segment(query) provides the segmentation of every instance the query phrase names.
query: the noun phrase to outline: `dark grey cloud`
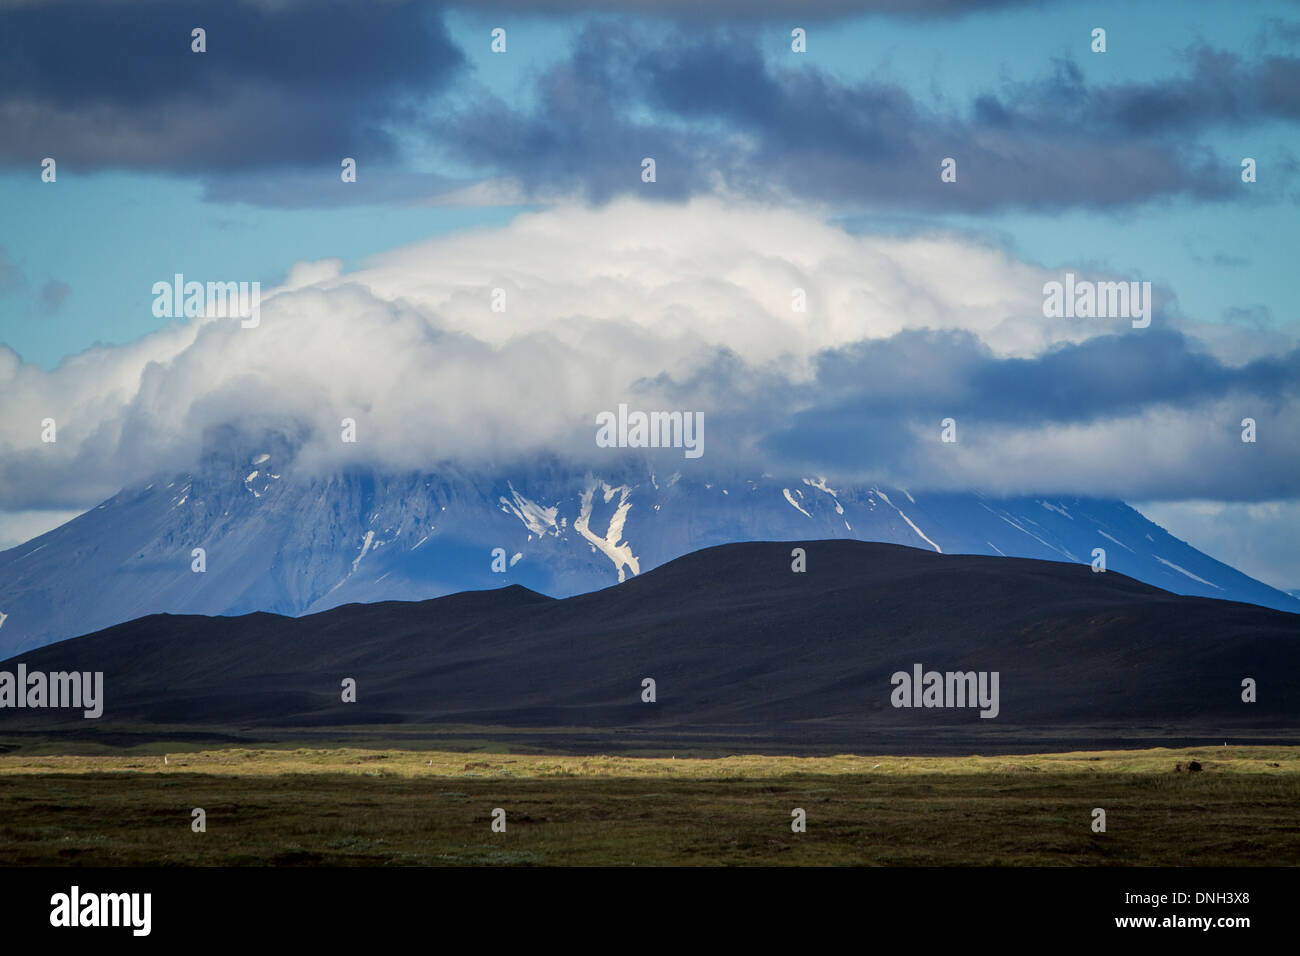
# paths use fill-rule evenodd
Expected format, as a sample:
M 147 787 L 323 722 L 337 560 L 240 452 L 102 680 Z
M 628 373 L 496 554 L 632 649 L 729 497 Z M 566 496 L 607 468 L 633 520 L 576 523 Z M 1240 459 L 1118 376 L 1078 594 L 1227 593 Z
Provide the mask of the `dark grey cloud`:
M 1076 206 L 1111 207 L 1179 194 L 1214 200 L 1238 195 L 1239 157 L 1221 158 L 1197 142 L 1196 134 L 1225 123 L 1300 119 L 1300 57 L 1269 57 L 1253 64 L 1203 50 L 1192 55 L 1187 74 L 1152 83 L 1090 86 L 1074 63 L 1057 61 L 1044 81 L 975 95 L 970 109 L 938 112 L 894 84 L 872 81 L 852 86 L 802 63 L 798 69 L 782 69 L 764 58 L 752 38 L 725 31 L 683 33 L 654 41 L 613 23 L 590 24 L 571 57 L 538 78 L 538 108 L 521 111 L 496 100 L 479 103 L 439 130 L 483 168 L 514 177 L 533 191 L 578 191 L 599 202 L 626 191 L 672 199 L 724 186 L 749 195 L 790 195 L 842 203 L 864 201 L 919 208 L 977 211 L 1012 205 L 1048 209 Z M 648 190 L 640 183 L 639 164 L 644 155 L 656 158 L 659 181 Z M 946 156 L 957 159 L 957 183 L 940 183 L 940 163 Z
M 782 3 L 733 4 L 731 29 L 713 23 L 654 35 L 624 22 L 586 22 L 570 56 L 537 77 L 537 107 L 502 102 L 483 92 L 469 99 L 448 96 L 469 68 L 437 9 L 419 3 L 165 2 L 101 3 L 82 1 L 0 7 L 0 164 L 31 166 L 48 154 L 76 168 L 154 169 L 200 176 L 211 199 L 286 206 L 413 201 L 455 189 L 457 182 L 409 166 L 422 135 L 432 157 L 465 175 L 518 182 L 536 198 L 574 192 L 599 202 L 630 191 L 672 200 L 721 188 L 753 196 L 792 197 L 923 211 L 1124 206 L 1164 196 L 1239 197 L 1237 157 L 1220 157 L 1198 142 L 1198 133 L 1222 124 L 1300 120 L 1300 57 L 1265 54 L 1253 61 L 1205 49 L 1190 52 L 1184 74 L 1142 84 L 1090 85 L 1074 63 L 1056 60 L 1042 81 L 977 92 L 968 106 L 936 107 L 887 82 L 845 83 L 800 58 L 798 64 L 763 58 L 744 15 L 781 10 Z M 843 2 L 836 9 L 926 16 L 1014 5 L 940 0 L 912 5 L 900 1 Z M 507 1 L 495 9 L 555 13 L 599 10 L 600 3 Z M 352 155 L 369 174 L 347 191 L 337 189 L 337 159 Z M 654 156 L 659 180 L 648 191 L 640 182 L 640 161 Z M 956 184 L 940 183 L 939 163 L 951 155 L 959 164 Z M 207 29 L 208 53 L 190 52 L 190 29 Z M 1292 158 L 1274 156 L 1275 175 L 1296 167 Z M 659 11 L 688 16 L 684 2 Z
M 907 329 L 887 338 L 863 340 L 817 354 L 813 379 L 798 382 L 769 367 L 755 366 L 725 347 L 687 376 L 662 375 L 637 383 L 637 389 L 685 407 L 707 406 L 713 456 L 735 454 L 739 463 L 751 448 L 760 456 L 748 464 L 769 470 L 841 476 L 870 475 L 928 489 L 1006 486 L 1039 491 L 1252 501 L 1300 497 L 1300 435 L 1290 424 L 1300 403 L 1300 349 L 1234 366 L 1205 351 L 1197 341 L 1174 330 L 1155 328 L 1064 345 L 1030 358 L 998 356 L 971 331 Z M 948 417 L 958 422 L 959 442 L 950 455 L 939 443 L 940 423 Z M 1241 418 L 1256 418 L 1264 436 L 1256 446 L 1241 443 Z M 1026 450 L 1024 436 L 1039 434 L 1057 444 Z M 1142 447 L 1127 447 L 1127 434 L 1137 434 Z M 962 463 L 945 473 L 959 455 Z
M 0 7 L 0 163 L 36 164 L 46 155 L 83 169 L 122 167 L 205 173 L 274 166 L 320 164 L 324 157 L 351 155 L 373 162 L 391 159 L 398 151 L 391 127 L 412 121 L 416 100 L 446 87 L 463 64 L 463 56 L 447 34 L 438 11 L 421 4 L 345 2 L 310 4 L 153 0 L 126 4 L 82 1 Z M 206 29 L 207 53 L 191 53 L 191 29 Z
M 1031 129 L 1062 133 L 1081 127 L 1095 135 L 1114 137 L 1143 136 L 1203 128 L 1213 124 L 1247 123 L 1265 119 L 1300 120 L 1300 57 L 1268 55 L 1249 63 L 1237 55 L 1204 47 L 1188 52 L 1189 68 L 1185 74 L 1150 82 L 1090 87 L 1076 62 L 1057 59 L 1048 78 L 1032 85 L 1014 85 L 1005 96 L 984 95 L 977 104 L 977 111 L 988 123 L 1008 129 Z
M 1165 487 L 1163 494 L 1213 494 L 1229 498 L 1293 497 L 1300 493 L 1294 430 L 1271 438 L 1269 455 L 1262 455 L 1246 475 L 1232 449 L 1240 449 L 1240 417 L 1274 416 L 1284 422 L 1300 402 L 1300 349 L 1235 366 L 1225 364 L 1176 331 L 1153 329 L 1138 333 L 1100 337 L 1061 347 L 1032 358 L 998 358 L 971 332 L 906 330 L 886 339 L 865 341 L 820 354 L 815 381 L 773 394 L 765 415 L 787 406 L 799 409 L 762 437 L 761 444 L 776 460 L 830 471 L 888 467 L 917 469 L 931 441 L 918 442 L 917 433 L 938 436 L 940 420 L 953 416 L 967 436 L 981 432 L 1097 425 L 1164 410 L 1173 418 L 1198 408 L 1206 410 L 1204 444 L 1207 455 L 1178 479 L 1186 488 Z M 1240 413 L 1218 419 L 1212 410 L 1226 398 Z
M 1087 423 L 1132 413 L 1155 404 L 1188 405 L 1240 392 L 1271 403 L 1300 393 L 1300 350 L 1257 359 L 1241 366 L 1228 366 L 1177 331 L 1155 328 L 1129 334 L 1101 336 L 1061 346 L 1031 358 L 996 356 L 975 334 L 962 330 L 905 330 L 887 339 L 869 340 L 818 355 L 814 392 L 822 396 L 814 415 L 826 408 L 851 407 L 865 414 L 884 413 L 929 421 L 939 411 L 959 406 L 965 415 L 1015 425 Z M 917 372 L 923 372 L 927 388 L 917 389 Z

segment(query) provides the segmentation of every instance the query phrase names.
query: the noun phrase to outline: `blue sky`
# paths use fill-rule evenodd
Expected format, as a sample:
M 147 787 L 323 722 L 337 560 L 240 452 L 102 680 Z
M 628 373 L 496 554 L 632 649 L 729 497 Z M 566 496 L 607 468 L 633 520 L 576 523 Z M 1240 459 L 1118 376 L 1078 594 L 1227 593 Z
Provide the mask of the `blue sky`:
M 339 259 L 348 273 L 403 245 L 505 226 L 521 215 L 576 201 L 598 208 L 645 192 L 635 172 L 643 154 L 658 157 L 655 200 L 680 208 L 696 197 L 740 198 L 800 210 L 862 236 L 949 236 L 1002 249 L 1019 264 L 1152 281 L 1162 292 L 1162 321 L 1184 338 L 1163 355 L 1211 351 L 1213 368 L 1188 358 L 1188 374 L 1205 377 L 1188 401 L 1223 401 L 1225 381 L 1285 419 L 1295 388 L 1296 310 L 1292 281 L 1300 192 L 1300 3 L 1195 3 L 936 2 L 899 7 L 891 2 L 715 4 L 662 3 L 659 15 L 625 15 L 625 6 L 575 0 L 505 0 L 463 7 L 400 3 L 379 6 L 248 3 L 0 3 L 0 340 L 26 367 L 52 374 L 70 355 L 137 342 L 169 322 L 150 311 L 152 283 L 178 273 L 278 284 L 298 261 Z M 1295 460 L 1282 450 L 1259 481 L 1152 482 L 1107 490 L 1159 506 L 1170 529 L 1214 544 L 1225 558 L 1260 553 L 1259 536 L 1297 534 Z M 91 490 L 44 500 L 29 490 L 0 495 L 7 514 L 90 506 Z M 852 402 L 924 405 L 923 396 L 871 394 Z M 1101 387 L 1084 364 L 1068 364 L 1083 396 Z M 939 159 L 958 158 L 958 183 L 938 184 Z M 206 24 L 208 53 L 190 53 L 188 30 Z M 339 183 L 340 157 L 357 157 L 358 183 Z M 1155 388 L 1133 400 L 1154 410 L 1174 400 Z M 1300 587 L 1300 557 L 1270 580 Z M 1241 183 L 1239 163 L 1247 155 L 1258 161 L 1258 182 Z M 40 181 L 42 157 L 58 159 L 57 183 Z M 807 53 L 790 51 L 790 29 L 807 29 Z M 490 51 L 492 28 L 507 29 L 508 52 Z M 1288 563 L 1279 545 L 1251 573 Z M 1107 52 L 1090 51 L 1092 28 L 1107 30 Z M 1262 500 L 1274 503 L 1251 519 L 1242 509 Z M 1115 414 L 1099 401 L 1089 421 Z M 806 418 L 825 404 L 807 396 Z M 1046 427 L 1025 409 L 1024 427 Z

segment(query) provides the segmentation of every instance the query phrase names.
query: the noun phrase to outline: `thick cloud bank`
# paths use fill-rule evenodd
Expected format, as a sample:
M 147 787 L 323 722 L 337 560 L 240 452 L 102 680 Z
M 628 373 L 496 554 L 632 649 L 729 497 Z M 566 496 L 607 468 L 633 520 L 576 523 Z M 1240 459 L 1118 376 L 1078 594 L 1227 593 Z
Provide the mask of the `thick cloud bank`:
M 1242 329 L 1209 337 L 1187 320 L 1171 318 L 1169 291 L 1156 286 L 1152 325 L 1138 330 L 1126 319 L 1045 319 L 1043 283 L 1062 278 L 965 239 L 852 236 L 809 211 L 698 200 L 682 206 L 626 201 L 523 215 L 505 228 L 468 232 L 395 250 L 346 275 L 332 262 L 300 264 L 281 288 L 264 292 L 259 326 L 245 329 L 237 318 L 186 318 L 129 345 L 91 348 L 47 373 L 0 346 L 0 510 L 86 508 L 134 479 L 193 466 L 221 426 L 285 436 L 299 448 L 295 468 L 320 470 L 359 465 L 423 470 L 448 461 L 497 466 L 552 455 L 600 466 L 626 451 L 596 446 L 595 415 L 618 408 L 704 412 L 704 456 L 688 461 L 678 449 L 659 452 L 682 468 L 817 472 L 842 480 L 875 479 L 916 488 L 1234 500 L 1295 498 L 1300 448 L 1295 427 L 1300 370 L 1295 336 Z M 1257 442 L 1241 442 L 1242 418 L 1256 420 Z M 954 418 L 956 443 L 941 442 L 941 422 Z M 356 443 L 340 440 L 345 417 L 356 421 Z M 56 420 L 57 442 L 42 442 L 44 419 Z M 152 291 L 141 288 L 139 308 L 152 308 Z M 239 280 L 239 276 L 186 276 L 196 280 Z

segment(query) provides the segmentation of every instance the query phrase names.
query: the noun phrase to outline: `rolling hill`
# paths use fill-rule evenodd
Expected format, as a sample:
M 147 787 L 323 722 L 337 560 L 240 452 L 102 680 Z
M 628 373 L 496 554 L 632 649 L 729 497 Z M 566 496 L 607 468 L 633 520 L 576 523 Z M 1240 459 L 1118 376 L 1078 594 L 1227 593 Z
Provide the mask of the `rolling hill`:
M 129 729 L 162 737 L 185 730 L 223 728 L 263 739 L 384 728 L 541 741 L 557 747 L 767 749 L 852 752 L 1025 748 L 1051 741 L 1216 740 L 1225 735 L 1300 740 L 1300 615 L 1232 602 L 1175 595 L 1113 572 L 1095 574 L 1086 566 L 1026 559 L 944 554 L 896 545 L 824 540 L 801 543 L 743 543 L 704 549 L 601 591 L 555 600 L 517 585 L 424 601 L 348 605 L 299 618 L 260 613 L 233 617 L 154 615 L 31 651 L 0 665 L 0 670 L 104 671 L 106 712 L 98 721 L 49 710 L 0 710 L 0 734 L 54 731 L 93 735 Z M 927 672 L 999 672 L 998 716 L 983 719 L 976 708 L 892 707 L 891 675 L 920 663 Z M 1258 703 L 1243 703 L 1241 682 L 1248 677 L 1258 681 Z M 357 702 L 341 702 L 343 679 L 357 681 Z M 792 572 L 792 548 L 805 549 L 807 571 Z M 641 701 L 644 678 L 656 681 L 656 702 Z

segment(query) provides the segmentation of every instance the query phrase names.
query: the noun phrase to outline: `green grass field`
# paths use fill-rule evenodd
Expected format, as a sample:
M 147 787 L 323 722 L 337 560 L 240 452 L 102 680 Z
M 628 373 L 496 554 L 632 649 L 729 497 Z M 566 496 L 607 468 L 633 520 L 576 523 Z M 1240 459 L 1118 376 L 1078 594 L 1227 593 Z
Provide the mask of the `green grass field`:
M 744 756 L 716 760 L 360 750 L 219 750 L 160 755 L 0 757 L 0 864 L 15 865 L 846 865 L 1300 865 L 1300 747 L 1237 747 L 957 758 L 839 756 L 811 758 Z M 191 809 L 207 810 L 207 833 L 191 832 Z M 794 807 L 807 811 L 807 833 L 793 833 L 790 827 Z M 1107 833 L 1090 829 L 1095 806 L 1107 811 Z M 506 810 L 506 833 L 491 832 L 491 812 Z

